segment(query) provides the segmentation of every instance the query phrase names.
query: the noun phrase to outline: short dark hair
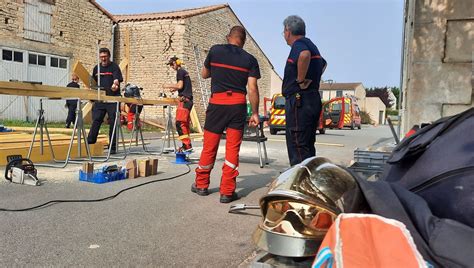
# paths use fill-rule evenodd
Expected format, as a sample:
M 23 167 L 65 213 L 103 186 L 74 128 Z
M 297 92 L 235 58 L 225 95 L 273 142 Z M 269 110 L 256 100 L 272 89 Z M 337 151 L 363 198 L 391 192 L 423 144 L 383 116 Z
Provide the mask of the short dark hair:
M 109 57 L 111 55 L 110 50 L 107 48 L 103 47 L 99 49 L 99 53 L 107 53 Z
M 244 43 L 246 40 L 246 31 L 244 27 L 240 26 L 237 25 L 232 27 L 229 33 L 229 36 L 234 36 L 238 38 Z

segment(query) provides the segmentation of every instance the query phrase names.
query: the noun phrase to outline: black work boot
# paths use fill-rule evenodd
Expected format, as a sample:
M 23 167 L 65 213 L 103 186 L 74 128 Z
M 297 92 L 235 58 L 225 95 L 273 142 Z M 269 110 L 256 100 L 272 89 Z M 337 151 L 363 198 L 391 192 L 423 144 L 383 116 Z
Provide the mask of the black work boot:
M 192 192 L 197 194 L 201 196 L 205 196 L 209 195 L 208 189 L 206 188 L 197 188 L 195 183 L 193 183 L 191 187 L 191 190 Z
M 222 195 L 221 193 L 220 199 L 220 203 L 229 203 L 236 200 L 240 199 L 240 198 L 237 193 L 234 192 L 230 195 Z

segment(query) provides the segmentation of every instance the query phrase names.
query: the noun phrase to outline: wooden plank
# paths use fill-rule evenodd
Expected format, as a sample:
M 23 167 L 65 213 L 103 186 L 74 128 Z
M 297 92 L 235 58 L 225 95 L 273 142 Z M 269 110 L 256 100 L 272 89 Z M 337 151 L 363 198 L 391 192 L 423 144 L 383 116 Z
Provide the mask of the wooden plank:
M 72 72 L 76 74 L 83 83 L 86 86 L 84 87 L 90 88 L 89 85 L 90 81 L 92 83 L 92 87 L 94 87 L 97 85 L 95 80 L 91 79 L 91 75 L 90 74 L 85 68 L 79 60 L 75 60 L 77 61 L 73 64 L 72 71 Z
M 52 161 L 50 150 L 48 146 L 44 146 L 44 153 L 42 156 L 40 153 L 40 148 L 35 146 L 32 151 L 31 159 L 34 163 Z M 64 160 L 67 154 L 68 144 L 61 145 L 54 145 L 54 151 L 55 155 L 58 160 Z M 90 145 L 91 153 L 92 156 L 104 156 L 104 145 L 100 142 L 95 143 L 97 144 Z M 3 148 L 3 146 L 0 150 L 0 165 L 6 166 L 6 157 L 12 153 L 11 149 Z M 16 148 L 14 154 L 19 154 L 26 158 L 29 148 L 25 147 L 23 148 Z M 77 149 L 78 145 L 72 147 L 71 154 L 73 157 L 77 157 L 78 154 Z M 85 157 L 86 155 L 85 145 L 82 145 L 82 156 Z
M 192 125 L 197 129 L 198 133 L 203 133 L 199 119 L 196 111 L 194 106 L 193 106 L 190 113 L 191 121 Z
M 126 69 L 129 64 L 129 62 L 127 58 L 125 58 L 120 62 L 119 67 L 122 72 L 123 74 L 125 70 L 126 72 Z M 124 80 L 125 84 L 127 80 Z
M 175 98 L 163 98 L 158 100 L 148 99 L 127 98 L 116 96 L 109 96 L 101 95 L 99 100 L 95 90 L 79 90 L 72 92 L 68 87 L 62 87 L 42 85 L 28 83 L 10 82 L 6 82 L 0 81 L 0 93 L 8 95 L 33 96 L 52 98 L 62 98 L 64 99 L 77 97 L 83 100 L 97 100 L 113 102 L 121 102 L 144 105 L 158 105 L 162 106 L 169 105 L 177 105 L 179 101 Z
M 125 74 L 124 79 L 125 77 L 125 82 L 126 84 L 129 80 L 130 70 L 130 32 L 129 28 L 126 28 L 125 31 L 125 38 L 124 42 L 125 48 L 125 58 L 127 59 L 128 63 L 125 69 L 121 69 L 124 74 Z
M 28 148 L 30 147 L 29 143 L 20 143 L 22 144 L 15 143 L 9 144 L 11 143 L 5 143 L 7 144 L 3 144 L 1 149 L 0 150 L 10 150 L 15 150 L 24 148 Z M 58 146 L 62 146 L 64 145 L 69 146 L 69 141 L 53 141 L 52 144 L 54 149 Z M 109 144 L 108 143 L 107 139 L 98 139 L 96 143 L 96 144 L 99 143 L 103 145 Z M 35 142 L 33 148 L 39 148 L 40 146 L 39 142 Z M 47 141 L 43 144 L 44 148 L 49 148 L 49 145 Z M 73 147 L 77 147 L 77 143 L 73 143 Z
M 25 134 L 21 135 L 17 135 L 10 137 L 8 137 L 0 136 L 0 144 L 13 143 L 21 143 L 28 144 L 28 147 L 32 139 L 33 134 Z M 59 141 L 70 141 L 70 136 L 62 134 L 50 134 L 50 137 L 52 142 Z M 107 139 L 107 135 L 100 135 L 99 134 L 98 139 Z M 40 141 L 40 137 L 39 133 L 35 136 L 35 141 L 38 142 Z M 47 141 L 47 137 L 45 134 L 43 137 L 44 142 L 49 142 Z M 75 142 L 77 139 L 75 136 L 74 138 Z
M 141 120 L 139 121 L 144 123 L 158 128 L 164 129 L 166 128 L 162 125 L 156 122 L 146 119 L 147 120 L 139 119 Z M 127 113 L 122 111 L 121 114 L 125 116 L 127 116 Z
M 85 68 L 79 60 L 77 60 L 74 64 L 72 70 L 73 73 L 76 73 L 85 86 L 88 87 L 90 82 L 92 83 L 92 87 L 95 87 L 97 84 L 95 80 L 91 79 L 91 75 L 90 74 Z M 83 119 L 88 122 L 91 122 L 92 120 L 90 113 L 92 109 L 92 104 L 91 102 L 87 102 L 87 104 L 83 107 L 82 111 L 83 115 Z

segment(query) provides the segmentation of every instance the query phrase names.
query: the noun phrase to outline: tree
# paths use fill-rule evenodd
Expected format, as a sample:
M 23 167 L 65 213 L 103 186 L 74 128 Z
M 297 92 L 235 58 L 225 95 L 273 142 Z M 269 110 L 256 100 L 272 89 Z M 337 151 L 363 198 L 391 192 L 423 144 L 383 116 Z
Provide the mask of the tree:
M 398 109 L 399 105 L 400 97 L 400 89 L 397 87 L 392 87 L 391 90 L 392 92 L 396 98 L 396 102 L 395 107 L 391 107 L 397 109 Z
M 389 98 L 389 89 L 386 85 L 385 87 L 378 87 L 368 88 L 366 92 L 366 97 L 379 97 L 381 100 L 385 105 L 388 108 L 392 107 L 393 104 Z

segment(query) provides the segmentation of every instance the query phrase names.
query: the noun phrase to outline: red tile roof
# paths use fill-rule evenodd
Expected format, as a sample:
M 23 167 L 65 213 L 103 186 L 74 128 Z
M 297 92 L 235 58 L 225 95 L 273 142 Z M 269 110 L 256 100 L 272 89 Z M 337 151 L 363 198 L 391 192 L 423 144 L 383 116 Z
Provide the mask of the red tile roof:
M 222 4 L 220 5 L 216 5 L 197 8 L 187 9 L 175 11 L 154 13 L 137 14 L 125 15 L 114 15 L 117 22 L 141 21 L 152 20 L 173 19 L 177 19 L 190 17 L 210 12 L 224 8 L 229 7 L 229 4 Z

